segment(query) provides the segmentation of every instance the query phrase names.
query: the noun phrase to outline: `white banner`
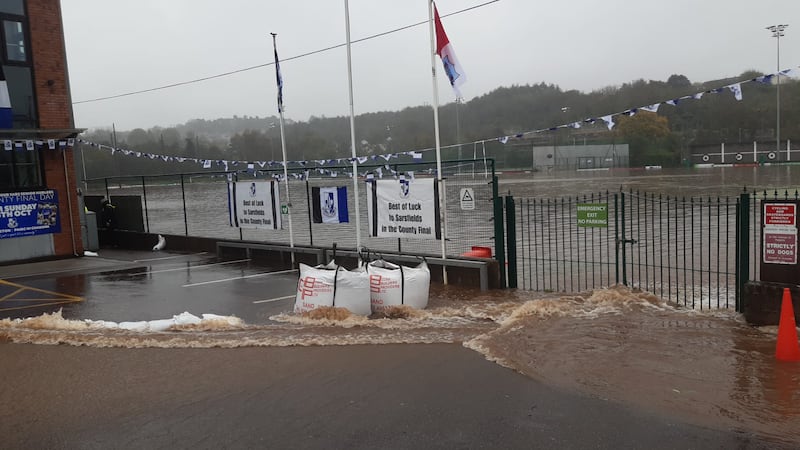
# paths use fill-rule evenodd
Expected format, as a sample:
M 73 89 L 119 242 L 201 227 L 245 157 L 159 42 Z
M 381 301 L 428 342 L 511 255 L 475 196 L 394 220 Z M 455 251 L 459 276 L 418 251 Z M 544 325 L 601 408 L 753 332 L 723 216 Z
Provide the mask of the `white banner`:
M 245 228 L 270 229 L 281 229 L 281 223 L 280 204 L 278 183 L 274 181 L 241 181 L 229 183 L 229 203 L 230 225 L 234 227 Z
M 402 177 L 398 180 L 373 180 L 367 182 L 368 206 L 368 215 L 370 236 L 401 238 L 430 239 L 441 239 L 441 235 L 438 186 L 435 179 L 429 178 L 409 180 Z

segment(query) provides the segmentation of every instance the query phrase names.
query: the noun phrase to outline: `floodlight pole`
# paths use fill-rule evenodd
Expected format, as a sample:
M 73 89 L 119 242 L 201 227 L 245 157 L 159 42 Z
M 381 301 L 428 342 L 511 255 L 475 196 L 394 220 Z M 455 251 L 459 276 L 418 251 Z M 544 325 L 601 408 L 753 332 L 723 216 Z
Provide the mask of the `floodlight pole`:
M 780 50 L 780 37 L 784 36 L 784 31 L 788 26 L 788 24 L 781 24 L 779 25 L 772 25 L 765 28 L 771 32 L 772 32 L 772 37 L 776 37 L 777 49 L 777 70 L 776 74 L 777 78 L 776 111 L 776 154 L 779 154 L 780 150 L 780 87 L 781 83 Z

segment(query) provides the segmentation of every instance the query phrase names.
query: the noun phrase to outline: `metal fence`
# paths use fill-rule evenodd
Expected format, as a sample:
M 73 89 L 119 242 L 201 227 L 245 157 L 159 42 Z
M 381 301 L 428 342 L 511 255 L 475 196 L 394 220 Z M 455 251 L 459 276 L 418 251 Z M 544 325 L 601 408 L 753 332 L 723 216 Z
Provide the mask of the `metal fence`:
M 283 174 L 281 169 L 229 172 L 210 172 L 92 179 L 87 182 L 87 195 L 120 196 L 137 196 L 141 198 L 143 221 L 146 232 L 227 239 L 236 239 L 288 244 L 290 240 L 287 216 L 283 217 L 284 228 L 280 230 L 261 230 L 234 228 L 229 225 L 227 184 L 229 180 L 271 180 L 275 174 Z M 325 166 L 326 174 L 320 174 L 314 166 L 290 169 L 289 198 L 285 198 L 285 186 L 280 187 L 281 203 L 291 204 L 292 224 L 295 245 L 329 247 L 336 243 L 339 248 L 356 248 L 355 201 L 359 204 L 362 245 L 373 251 L 387 251 L 441 256 L 441 242 L 432 240 L 376 238 L 368 235 L 366 187 L 362 176 L 367 172 L 384 176 L 435 177 L 435 164 L 431 162 L 379 165 L 359 164 L 359 198 L 355 197 L 351 177 L 344 172 L 352 170 L 351 166 Z M 450 257 L 470 251 L 472 246 L 494 247 L 495 239 L 494 200 L 497 196 L 497 184 L 493 159 L 443 161 L 445 217 L 446 254 Z M 347 186 L 350 219 L 348 223 L 334 224 L 312 223 L 311 196 L 312 187 Z M 462 210 L 460 197 L 464 188 L 469 188 L 474 199 L 475 210 Z M 296 179 L 292 174 L 302 175 L 302 179 Z
M 798 200 L 798 191 L 759 192 L 745 191 L 737 197 L 678 197 L 632 191 L 608 192 L 560 199 L 506 198 L 506 211 L 513 226 L 509 223 L 509 285 L 531 290 L 575 292 L 617 284 L 622 284 L 649 291 L 663 298 L 688 307 L 702 309 L 735 308 L 740 311 L 740 293 L 745 281 L 760 279 L 762 200 Z M 606 215 L 589 223 L 580 211 L 594 208 L 606 211 Z
M 622 284 L 649 291 L 661 297 L 692 308 L 708 308 L 733 307 L 736 303 L 736 250 L 738 198 L 682 198 L 630 191 L 632 192 L 602 193 L 579 197 L 555 199 L 522 199 L 518 202 L 516 227 L 519 273 L 516 280 L 524 289 L 574 292 L 615 284 Z M 579 225 L 579 206 L 596 205 L 606 208 L 606 219 Z

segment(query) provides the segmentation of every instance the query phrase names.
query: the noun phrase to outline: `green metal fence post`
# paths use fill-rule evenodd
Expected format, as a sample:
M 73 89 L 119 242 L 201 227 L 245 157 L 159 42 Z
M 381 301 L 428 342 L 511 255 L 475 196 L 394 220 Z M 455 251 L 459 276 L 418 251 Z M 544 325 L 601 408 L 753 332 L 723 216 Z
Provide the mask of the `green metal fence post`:
M 186 237 L 189 235 L 188 230 L 188 219 L 186 206 L 185 185 L 184 180 L 184 176 L 182 173 L 180 176 L 181 193 L 182 193 L 183 213 L 185 232 Z
M 505 244 L 503 217 L 503 204 L 498 192 L 498 177 L 493 174 L 492 179 L 493 209 L 494 207 L 494 239 L 496 260 L 498 261 L 500 274 L 500 287 L 505 289 L 506 285 L 505 252 L 504 248 Z
M 619 284 L 620 282 L 619 252 L 620 248 L 619 223 L 619 201 L 618 194 L 614 192 L 614 210 L 615 232 L 615 284 Z
M 622 251 L 622 281 L 623 285 L 628 286 L 627 273 L 627 260 L 626 253 L 627 253 L 625 245 L 627 244 L 628 240 L 626 237 L 625 218 L 625 196 L 624 192 L 620 192 L 621 214 L 621 239 L 620 243 Z
M 508 274 L 508 288 L 517 288 L 517 272 L 516 237 L 515 202 L 513 196 L 507 195 L 505 204 L 507 221 L 506 225 L 507 235 Z
M 743 308 L 742 299 L 743 288 L 749 277 L 749 261 L 750 245 L 749 241 L 750 213 L 750 193 L 741 193 L 736 211 L 737 220 L 736 239 L 736 269 L 735 278 L 736 282 L 735 299 L 735 307 L 737 312 L 742 312 Z

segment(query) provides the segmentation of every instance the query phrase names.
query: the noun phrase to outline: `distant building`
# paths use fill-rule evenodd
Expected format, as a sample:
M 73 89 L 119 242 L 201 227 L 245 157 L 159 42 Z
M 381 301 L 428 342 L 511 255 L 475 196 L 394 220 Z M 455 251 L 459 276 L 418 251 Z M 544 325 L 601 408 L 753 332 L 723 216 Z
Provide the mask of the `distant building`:
M 1 0 L 0 5 L 0 45 L 2 49 L 0 56 L 4 81 L 0 80 L 0 185 L 0 264 L 41 258 L 64 257 L 83 254 L 81 231 L 82 208 L 76 182 L 73 149 L 77 135 L 82 131 L 74 127 L 66 59 L 60 0 Z
M 629 144 L 612 144 L 567 145 L 559 146 L 532 146 L 533 166 L 537 170 L 548 169 L 568 170 L 587 169 L 595 169 L 621 167 L 629 167 Z

